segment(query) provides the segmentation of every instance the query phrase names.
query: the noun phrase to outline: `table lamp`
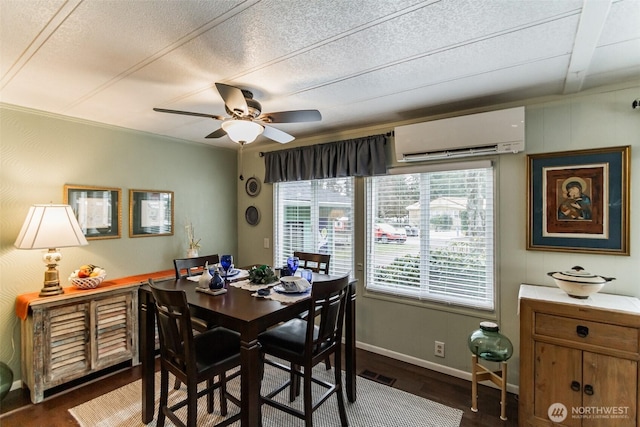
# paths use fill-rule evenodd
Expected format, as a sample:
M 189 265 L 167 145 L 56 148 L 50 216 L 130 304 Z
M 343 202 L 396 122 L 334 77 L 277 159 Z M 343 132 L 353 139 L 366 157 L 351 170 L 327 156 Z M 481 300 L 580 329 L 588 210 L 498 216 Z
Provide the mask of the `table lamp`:
M 43 261 L 47 266 L 44 278 L 44 286 L 39 294 L 41 297 L 57 295 L 64 293 L 60 284 L 57 266 L 62 257 L 57 248 L 89 245 L 79 225 L 70 205 L 41 204 L 31 206 L 14 246 L 19 249 L 49 249 L 43 256 Z

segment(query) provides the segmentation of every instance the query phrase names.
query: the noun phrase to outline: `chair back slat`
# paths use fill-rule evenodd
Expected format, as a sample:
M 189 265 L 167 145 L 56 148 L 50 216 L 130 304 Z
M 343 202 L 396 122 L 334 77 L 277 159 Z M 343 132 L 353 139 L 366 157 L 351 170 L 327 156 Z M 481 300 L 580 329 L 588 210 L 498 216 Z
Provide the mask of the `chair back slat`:
M 328 281 L 314 283 L 311 295 L 309 313 L 316 313 L 312 322 L 310 318 L 307 325 L 307 345 L 309 345 L 308 351 L 315 355 L 321 351 L 326 350 L 327 346 L 331 346 L 341 342 L 343 325 L 349 282 L 349 277 L 345 276 L 340 278 Z
M 311 253 L 307 252 L 295 251 L 294 256 L 298 257 L 300 262 L 299 268 L 309 269 L 317 273 L 329 274 L 330 264 L 331 255 L 327 254 Z
M 175 275 L 176 279 L 188 277 L 192 275 L 192 268 L 203 268 L 207 263 L 212 266 L 213 265 L 219 263 L 219 254 L 211 254 L 213 255 L 208 255 L 190 258 L 174 259 L 174 263 Z

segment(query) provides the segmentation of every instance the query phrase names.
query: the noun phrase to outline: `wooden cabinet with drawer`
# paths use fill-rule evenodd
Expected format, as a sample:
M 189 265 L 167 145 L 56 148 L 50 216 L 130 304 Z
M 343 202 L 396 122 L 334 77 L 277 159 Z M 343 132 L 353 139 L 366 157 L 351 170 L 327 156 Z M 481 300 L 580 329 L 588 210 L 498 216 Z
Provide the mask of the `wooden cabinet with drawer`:
M 22 356 L 22 377 L 30 391 L 32 402 L 37 403 L 43 400 L 45 391 L 57 386 L 120 363 L 131 360 L 133 365 L 138 363 L 138 285 L 130 286 L 89 290 L 78 293 L 40 299 L 30 304 L 28 317 L 21 322 Z
M 640 376 L 640 301 L 635 298 L 603 294 L 595 294 L 585 300 L 571 298 L 558 288 L 523 285 L 520 290 L 520 371 L 519 426 L 640 426 L 638 410 L 640 403 L 640 394 L 638 387 Z

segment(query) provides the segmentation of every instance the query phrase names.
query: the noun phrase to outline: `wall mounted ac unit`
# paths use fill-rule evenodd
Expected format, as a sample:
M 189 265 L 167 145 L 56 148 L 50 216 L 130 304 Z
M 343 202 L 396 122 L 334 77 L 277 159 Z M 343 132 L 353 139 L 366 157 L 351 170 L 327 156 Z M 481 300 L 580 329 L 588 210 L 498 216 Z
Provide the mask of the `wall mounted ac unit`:
M 524 150 L 524 106 L 508 109 L 475 114 L 395 127 L 395 148 L 397 161 L 402 162 L 431 160 L 492 154 L 516 153 Z

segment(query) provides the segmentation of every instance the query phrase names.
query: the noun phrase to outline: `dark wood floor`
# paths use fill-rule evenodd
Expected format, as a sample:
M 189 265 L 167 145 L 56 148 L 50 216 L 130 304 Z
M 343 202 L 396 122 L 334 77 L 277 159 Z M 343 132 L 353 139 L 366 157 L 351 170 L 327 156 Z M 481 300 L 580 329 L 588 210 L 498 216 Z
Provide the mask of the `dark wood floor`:
M 507 421 L 499 420 L 500 406 L 500 391 L 483 385 L 479 386 L 478 406 L 479 410 L 476 414 L 470 410 L 471 402 L 471 382 L 432 371 L 362 350 L 358 350 L 357 355 L 358 372 L 369 371 L 394 380 L 391 386 L 464 411 L 461 427 L 476 427 L 517 426 L 517 397 L 509 393 L 507 407 Z M 28 392 L 21 390 L 13 390 L 1 403 L 0 427 L 47 427 L 78 426 L 67 410 L 75 406 L 140 378 L 140 367 L 128 367 L 93 382 L 57 394 L 36 405 L 30 404 Z

